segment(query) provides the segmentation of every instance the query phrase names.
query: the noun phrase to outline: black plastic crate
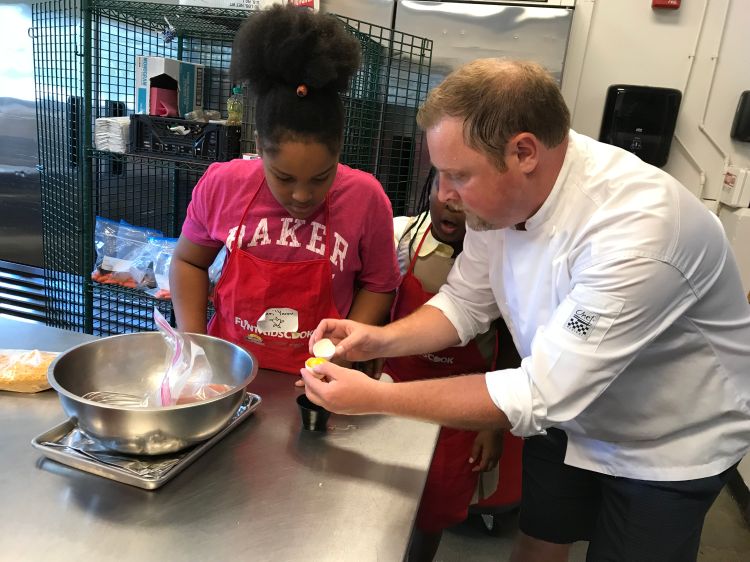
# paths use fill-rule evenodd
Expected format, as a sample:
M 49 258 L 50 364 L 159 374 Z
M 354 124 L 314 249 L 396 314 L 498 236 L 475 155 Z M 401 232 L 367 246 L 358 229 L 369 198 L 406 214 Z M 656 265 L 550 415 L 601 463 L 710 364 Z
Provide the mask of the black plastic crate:
M 175 118 L 167 118 L 134 113 L 131 117 L 129 148 L 130 153 L 141 153 L 170 158 L 207 160 L 214 161 L 226 161 L 240 156 L 241 126 L 229 126 L 217 123 L 205 123 Z

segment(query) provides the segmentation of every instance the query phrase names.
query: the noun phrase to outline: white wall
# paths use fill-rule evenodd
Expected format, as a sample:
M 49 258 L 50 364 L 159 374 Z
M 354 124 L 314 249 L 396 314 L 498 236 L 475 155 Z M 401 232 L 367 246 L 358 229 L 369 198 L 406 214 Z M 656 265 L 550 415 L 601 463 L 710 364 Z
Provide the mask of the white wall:
M 684 0 L 679 10 L 652 10 L 649 0 L 578 0 L 563 80 L 563 92 L 572 111 L 574 130 L 598 138 L 606 92 L 609 85 L 620 83 L 676 88 L 684 94 L 669 159 L 664 169 L 678 179 L 699 198 L 714 200 L 719 198 L 725 162 L 750 168 L 750 143 L 734 142 L 729 135 L 739 97 L 743 90 L 750 90 L 750 0 Z M 740 265 L 745 289 L 750 292 L 750 239 L 747 235 L 750 212 L 737 222 L 736 211 L 721 207 L 718 212 L 727 229 Z
M 695 165 L 678 142 L 673 143 L 669 161 L 665 169 L 684 183 L 691 191 L 706 198 L 715 199 L 719 191 L 723 161 L 726 154 L 736 164 L 750 166 L 750 144 L 730 140 L 729 132 L 740 92 L 750 88 L 750 66 L 747 61 L 750 29 L 750 2 L 746 0 L 684 0 L 679 10 L 652 10 L 648 1 L 618 0 L 579 0 L 577 10 L 591 11 L 589 29 L 573 27 L 571 45 L 587 33 L 588 37 L 584 58 L 575 60 L 569 55 L 563 80 L 567 100 L 571 105 L 574 129 L 597 138 L 607 87 L 613 83 L 626 83 L 676 88 L 684 94 L 675 134 L 698 161 Z M 576 85 L 577 97 L 571 101 L 569 78 L 575 82 L 575 73 L 581 73 Z M 705 130 L 718 143 L 723 155 L 698 128 L 705 118 Z M 701 194 L 699 169 L 705 171 L 706 179 Z

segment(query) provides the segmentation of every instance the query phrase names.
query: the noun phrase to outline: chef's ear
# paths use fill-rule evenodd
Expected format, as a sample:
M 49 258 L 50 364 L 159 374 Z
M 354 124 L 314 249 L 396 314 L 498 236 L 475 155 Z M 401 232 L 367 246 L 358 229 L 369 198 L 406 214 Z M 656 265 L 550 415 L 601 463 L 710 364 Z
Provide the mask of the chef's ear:
M 534 171 L 538 164 L 541 149 L 541 145 L 539 139 L 531 133 L 525 132 L 516 135 L 508 141 L 508 152 L 517 160 L 517 164 L 521 172 L 528 174 Z
M 263 154 L 262 144 L 258 135 L 257 130 L 253 133 L 256 149 L 257 154 L 262 158 Z

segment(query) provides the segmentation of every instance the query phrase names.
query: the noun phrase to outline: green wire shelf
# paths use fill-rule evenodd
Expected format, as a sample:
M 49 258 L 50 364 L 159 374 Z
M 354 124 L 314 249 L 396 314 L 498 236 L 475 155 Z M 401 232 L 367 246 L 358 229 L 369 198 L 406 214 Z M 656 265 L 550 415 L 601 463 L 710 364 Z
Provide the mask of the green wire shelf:
M 42 200 L 45 288 L 48 301 L 47 324 L 100 335 L 151 328 L 151 310 L 155 303 L 169 317 L 170 304 L 128 289 L 98 285 L 89 278 L 94 262 L 94 221 L 96 216 L 161 230 L 166 236 L 177 237 L 194 187 L 210 162 L 165 158 L 155 155 L 113 153 L 94 149 L 93 136 L 96 118 L 131 115 L 135 107 L 135 56 L 140 55 L 167 57 L 205 65 L 204 108 L 226 113 L 226 102 L 231 92 L 229 69 L 234 34 L 251 11 L 113 0 L 53 0 L 32 5 L 32 28 Z M 374 174 L 382 184 L 396 214 L 404 214 L 421 182 L 419 161 L 425 151 L 415 119 L 418 106 L 425 98 L 429 81 L 432 41 L 343 16 L 336 16 L 359 41 L 362 51 L 362 64 L 345 96 L 345 137 L 341 162 Z M 243 123 L 242 152 L 254 152 L 254 104 L 246 103 Z M 175 29 L 175 37 L 164 36 L 168 25 Z

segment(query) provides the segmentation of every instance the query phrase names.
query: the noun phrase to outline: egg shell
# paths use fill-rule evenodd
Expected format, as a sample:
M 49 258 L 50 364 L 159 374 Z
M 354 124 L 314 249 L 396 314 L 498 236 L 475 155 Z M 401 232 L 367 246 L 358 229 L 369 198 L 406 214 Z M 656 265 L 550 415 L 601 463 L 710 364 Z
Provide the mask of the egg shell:
M 313 353 L 315 357 L 329 359 L 329 360 L 335 355 L 336 347 L 330 339 L 325 338 L 316 342 L 313 346 Z

